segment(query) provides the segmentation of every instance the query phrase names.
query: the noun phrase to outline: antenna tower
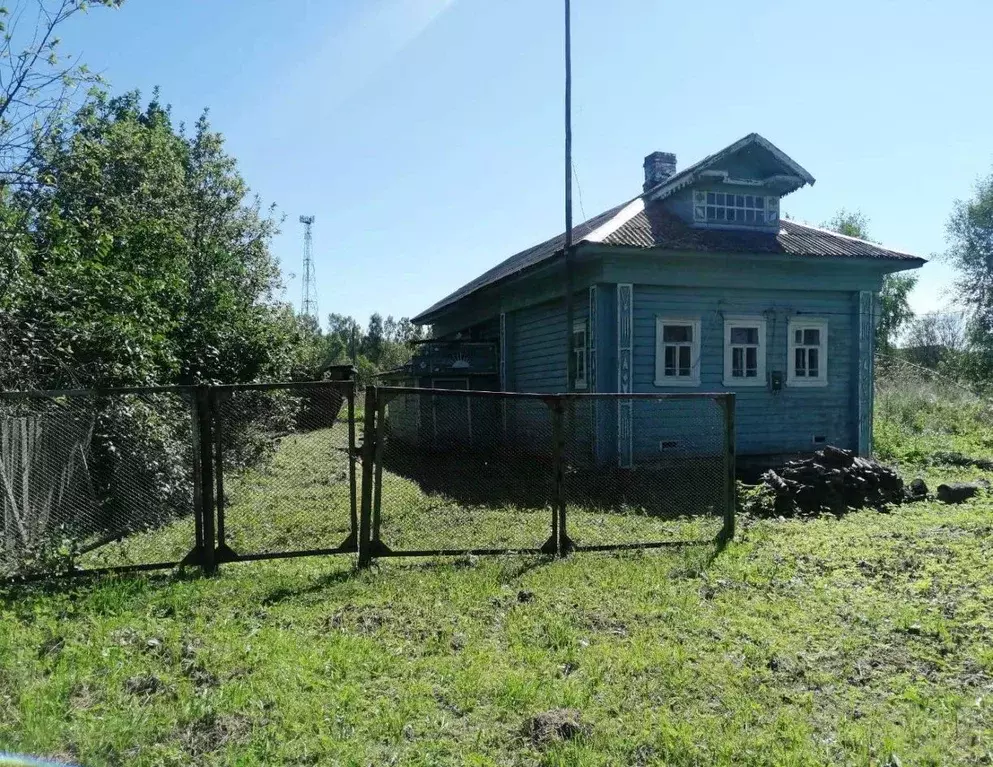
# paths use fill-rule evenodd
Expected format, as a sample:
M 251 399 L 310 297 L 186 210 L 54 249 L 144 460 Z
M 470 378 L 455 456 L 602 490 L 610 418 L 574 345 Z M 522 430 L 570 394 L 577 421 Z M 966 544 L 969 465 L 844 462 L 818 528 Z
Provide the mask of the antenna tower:
M 300 215 L 299 220 L 304 226 L 304 246 L 301 314 L 319 322 L 312 248 L 312 225 L 315 219 L 313 215 Z

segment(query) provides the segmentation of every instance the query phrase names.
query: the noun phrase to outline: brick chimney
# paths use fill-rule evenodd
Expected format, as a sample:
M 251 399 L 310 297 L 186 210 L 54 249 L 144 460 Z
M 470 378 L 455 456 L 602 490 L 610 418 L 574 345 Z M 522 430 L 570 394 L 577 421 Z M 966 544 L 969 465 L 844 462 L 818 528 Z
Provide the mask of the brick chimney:
M 676 171 L 676 154 L 656 151 L 645 157 L 644 164 L 645 181 L 642 190 L 647 191 L 670 178 Z

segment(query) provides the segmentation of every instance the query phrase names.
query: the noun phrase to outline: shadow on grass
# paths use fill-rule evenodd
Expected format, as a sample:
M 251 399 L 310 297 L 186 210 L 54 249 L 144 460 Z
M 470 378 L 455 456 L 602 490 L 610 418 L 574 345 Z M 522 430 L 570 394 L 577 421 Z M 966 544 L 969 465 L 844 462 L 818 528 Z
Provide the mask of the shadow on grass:
M 356 566 L 350 568 L 336 571 L 319 576 L 310 583 L 293 588 L 283 587 L 273 589 L 261 598 L 260 604 L 264 606 L 271 606 L 287 600 L 322 591 L 336 585 L 348 582 L 363 572 Z
M 532 510 L 549 507 L 555 500 L 555 470 L 549 455 L 492 451 L 485 453 L 476 448 L 466 447 L 447 450 L 427 450 L 419 446 L 393 441 L 383 455 L 383 469 L 413 482 L 424 494 L 444 496 L 464 506 L 509 506 Z M 583 461 L 572 461 L 566 464 L 563 490 L 567 501 L 603 513 L 637 508 L 646 516 L 665 518 L 713 515 L 716 507 L 724 504 L 725 480 L 723 457 L 672 457 L 639 464 L 636 469 L 621 469 L 611 465 L 592 465 Z
M 166 589 L 177 583 L 196 581 L 211 577 L 194 567 L 183 567 L 169 570 L 117 573 L 81 571 L 73 574 L 47 575 L 33 580 L 9 581 L 0 585 L 0 604 L 7 607 L 31 598 L 57 596 L 65 596 L 73 600 L 86 597 L 91 594 L 111 587 L 123 592 L 126 597 L 146 597 L 154 590 Z

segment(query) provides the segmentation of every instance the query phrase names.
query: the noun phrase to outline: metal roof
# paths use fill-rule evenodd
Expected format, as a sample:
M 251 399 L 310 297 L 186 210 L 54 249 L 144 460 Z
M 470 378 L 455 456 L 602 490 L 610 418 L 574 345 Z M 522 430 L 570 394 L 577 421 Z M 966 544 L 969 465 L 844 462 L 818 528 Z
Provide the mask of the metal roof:
M 657 186 L 574 227 L 572 234 L 574 244 L 589 242 L 618 247 L 705 252 L 774 253 L 802 257 L 840 257 L 894 260 L 923 263 L 922 259 L 910 254 L 787 219 L 781 219 L 779 232 L 694 227 L 666 209 L 662 201 L 675 192 L 695 182 L 717 162 L 750 145 L 758 145 L 772 153 L 790 173 L 795 188 L 814 181 L 813 177 L 763 137 L 753 133 L 671 177 Z M 414 318 L 413 323 L 426 322 L 430 316 L 479 290 L 562 255 L 565 236 L 561 234 L 512 256 L 439 301 Z

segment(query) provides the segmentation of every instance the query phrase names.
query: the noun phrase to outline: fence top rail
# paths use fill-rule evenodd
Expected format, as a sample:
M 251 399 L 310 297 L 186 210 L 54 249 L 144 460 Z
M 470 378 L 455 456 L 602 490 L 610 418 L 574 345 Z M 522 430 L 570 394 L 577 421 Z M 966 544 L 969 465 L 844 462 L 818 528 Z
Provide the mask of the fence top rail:
M 206 385 L 175 385 L 136 387 L 114 387 L 83 389 L 0 391 L 0 401 L 9 400 L 76 398 L 94 398 L 130 395 L 157 394 L 176 394 L 191 393 L 199 389 L 214 390 L 223 392 L 240 391 L 256 391 L 319 388 L 325 387 L 343 391 L 352 390 L 355 382 L 346 380 L 316 380 L 318 381 Z
M 354 381 L 344 380 L 313 380 L 315 381 L 233 384 L 214 385 L 207 388 L 221 392 L 286 390 L 316 388 L 329 388 L 343 391 L 353 389 Z
M 5 400 L 71 398 L 91 398 L 137 394 L 152 394 L 185 393 L 193 391 L 196 387 L 177 385 L 173 386 L 125 387 L 116 387 L 85 389 L 46 390 L 8 391 L 0 391 L 0 400 Z
M 479 398 L 490 398 L 535 401 L 578 400 L 698 400 L 703 399 L 722 400 L 734 396 L 734 392 L 697 392 L 635 393 L 590 393 L 586 392 L 554 393 L 507 392 L 461 389 L 440 389 L 416 387 L 394 387 L 380 386 L 375 388 L 380 392 L 387 395 L 417 394 L 422 395 L 457 396 Z

